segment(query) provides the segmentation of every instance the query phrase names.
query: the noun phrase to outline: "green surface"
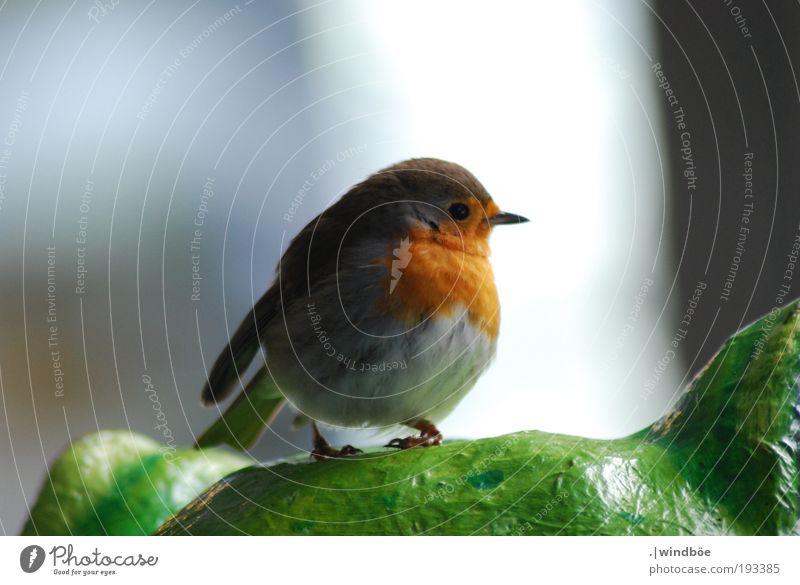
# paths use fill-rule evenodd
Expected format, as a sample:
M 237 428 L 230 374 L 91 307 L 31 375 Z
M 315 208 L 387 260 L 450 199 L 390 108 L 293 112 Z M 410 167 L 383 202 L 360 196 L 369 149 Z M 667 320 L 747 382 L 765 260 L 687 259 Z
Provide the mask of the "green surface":
M 441 447 L 400 452 L 380 450 L 349 459 L 311 462 L 305 457 L 267 467 L 244 467 L 250 460 L 221 450 L 178 450 L 172 457 L 163 457 L 156 442 L 126 431 L 106 431 L 79 439 L 54 462 L 24 534 L 147 534 L 174 513 L 157 531 L 162 534 L 798 534 L 800 502 L 798 483 L 800 420 L 798 397 L 800 373 L 800 313 L 795 303 L 773 313 L 732 337 L 688 388 L 671 414 L 628 438 L 599 440 L 529 431 L 475 441 L 450 442 Z
M 59 456 L 51 467 L 30 517 L 23 530 L 23 535 L 150 535 L 165 519 L 188 503 L 207 487 L 225 475 L 252 463 L 252 459 L 218 450 L 197 451 L 189 449 L 163 452 L 163 446 L 146 437 L 122 429 L 91 434 L 76 441 Z
M 243 469 L 218 482 L 163 525 L 158 534 L 570 534 L 798 534 L 798 440 L 800 436 L 798 401 L 800 315 L 796 304 L 771 314 L 733 337 L 689 387 L 672 413 L 648 428 L 627 438 L 604 441 L 530 431 L 471 442 L 454 442 L 438 448 L 368 454 L 351 459 L 310 463 L 290 463 Z

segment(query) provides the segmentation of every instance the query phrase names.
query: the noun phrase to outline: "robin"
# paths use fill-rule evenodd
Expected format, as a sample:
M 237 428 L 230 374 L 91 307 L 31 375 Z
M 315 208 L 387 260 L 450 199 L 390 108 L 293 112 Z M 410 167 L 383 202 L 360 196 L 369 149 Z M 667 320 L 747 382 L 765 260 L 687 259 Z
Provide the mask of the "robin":
M 275 282 L 248 313 L 213 366 L 201 396 L 205 406 L 217 404 L 232 393 L 253 360 L 258 360 L 260 369 L 219 419 L 196 441 L 199 448 L 225 443 L 242 450 L 251 446 L 287 401 L 312 425 L 314 458 L 340 457 L 361 452 L 351 445 L 336 450 L 320 434 L 317 422 L 349 428 L 391 428 L 406 424 L 420 434 L 392 440 L 387 446 L 401 449 L 439 445 L 443 437 L 436 426 L 472 388 L 495 354 L 500 321 L 499 304 L 489 257 L 489 237 L 495 225 L 526 223 L 527 218 L 501 211 L 481 183 L 459 164 L 431 158 L 418 158 L 395 164 L 370 176 L 314 219 L 294 238 L 277 266 Z

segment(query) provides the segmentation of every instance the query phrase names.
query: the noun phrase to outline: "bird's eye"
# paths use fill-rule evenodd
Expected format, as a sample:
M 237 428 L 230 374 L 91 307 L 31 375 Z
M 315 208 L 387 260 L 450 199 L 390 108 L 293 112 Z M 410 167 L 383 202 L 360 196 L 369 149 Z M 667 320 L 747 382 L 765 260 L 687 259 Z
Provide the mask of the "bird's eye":
M 457 220 L 464 220 L 469 217 L 470 211 L 469 207 L 463 203 L 453 203 L 449 208 L 449 212 L 452 217 Z

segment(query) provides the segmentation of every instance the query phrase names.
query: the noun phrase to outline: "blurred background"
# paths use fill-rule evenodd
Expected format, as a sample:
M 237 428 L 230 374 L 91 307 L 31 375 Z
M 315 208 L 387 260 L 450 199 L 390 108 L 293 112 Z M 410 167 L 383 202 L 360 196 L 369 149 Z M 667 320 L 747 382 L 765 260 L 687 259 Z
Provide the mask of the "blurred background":
M 130 428 L 171 446 L 186 446 L 219 414 L 198 404 L 206 370 L 253 302 L 268 288 L 283 247 L 308 221 L 371 172 L 408 157 L 431 156 L 457 161 L 475 173 L 503 208 L 528 216 L 532 223 L 493 235 L 493 261 L 504 312 L 497 361 L 442 427 L 447 437 L 474 438 L 528 429 L 601 437 L 623 436 L 659 418 L 727 337 L 748 322 L 798 295 L 800 274 L 794 274 L 800 240 L 798 148 L 800 7 L 779 1 L 690 2 L 601 0 L 596 2 L 248 1 L 145 2 L 76 0 L 56 3 L 9 1 L 0 6 L 0 422 L 0 532 L 17 533 L 54 457 L 71 439 L 100 428 Z M 292 413 L 285 410 L 250 455 L 263 461 L 309 449 L 309 430 L 291 430 Z M 379 445 L 385 437 L 341 431 L 331 441 Z

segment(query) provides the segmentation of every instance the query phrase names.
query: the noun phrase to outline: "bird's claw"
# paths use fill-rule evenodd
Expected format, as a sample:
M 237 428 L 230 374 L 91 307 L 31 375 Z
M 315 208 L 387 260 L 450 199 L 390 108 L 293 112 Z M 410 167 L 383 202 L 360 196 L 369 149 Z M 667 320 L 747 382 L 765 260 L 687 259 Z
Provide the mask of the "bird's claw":
M 352 456 L 363 453 L 363 451 L 350 445 L 345 445 L 340 449 L 336 449 L 328 445 L 325 445 L 314 448 L 311 452 L 311 457 L 317 460 L 341 458 Z
M 442 434 L 437 432 L 437 433 L 429 435 L 423 434 L 416 436 L 411 436 L 403 438 L 397 438 L 393 439 L 383 447 L 387 448 L 395 448 L 403 450 L 419 446 L 425 447 L 436 446 L 440 445 L 442 441 Z
M 403 446 L 404 440 L 399 438 L 395 438 L 391 440 L 385 446 L 384 444 L 384 448 L 396 448 L 401 449 L 406 448 L 408 448 Z

